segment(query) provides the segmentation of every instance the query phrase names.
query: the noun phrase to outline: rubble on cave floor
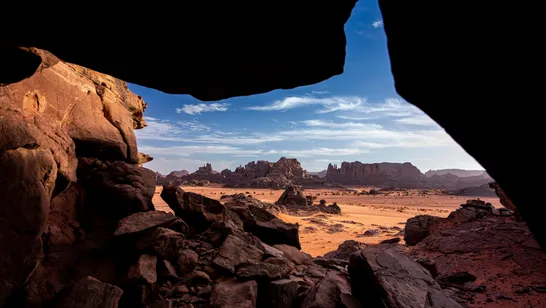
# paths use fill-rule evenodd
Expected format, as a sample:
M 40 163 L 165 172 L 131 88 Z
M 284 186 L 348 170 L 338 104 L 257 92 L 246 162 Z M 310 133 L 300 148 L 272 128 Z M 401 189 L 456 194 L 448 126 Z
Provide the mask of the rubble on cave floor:
M 446 218 L 418 216 L 408 220 L 405 231 L 405 242 L 412 245 L 409 253 L 415 259 L 424 263 L 435 272 L 442 287 L 448 289 L 454 299 L 467 307 L 546 307 L 546 295 L 542 288 L 546 283 L 546 254 L 534 239 L 526 224 L 513 215 L 512 211 L 503 208 L 497 209 L 482 200 L 469 200 Z

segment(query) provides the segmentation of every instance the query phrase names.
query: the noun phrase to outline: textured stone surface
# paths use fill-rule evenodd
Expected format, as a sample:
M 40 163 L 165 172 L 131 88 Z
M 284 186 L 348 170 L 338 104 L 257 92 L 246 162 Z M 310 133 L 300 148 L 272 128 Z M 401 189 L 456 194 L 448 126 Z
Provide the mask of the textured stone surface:
M 388 185 L 389 186 L 415 187 L 422 186 L 425 179 L 424 175 L 415 166 L 410 163 L 382 163 L 366 164 L 358 162 L 342 162 L 341 167 L 334 166 L 329 164 L 325 178 L 334 181 L 344 184 Z
M 91 308 L 117 308 L 119 300 L 124 292 L 118 287 L 109 284 L 103 283 L 92 277 L 86 277 L 76 283 L 65 297 L 63 297 L 58 306 L 60 308 L 78 307 Z
M 178 218 L 173 214 L 161 211 L 148 211 L 146 212 L 142 212 L 136 213 L 126 217 L 119 221 L 118 226 L 115 232 L 115 235 L 120 235 L 139 232 L 143 231 L 172 222 Z
M 432 277 L 429 272 L 400 252 L 397 247 L 388 248 L 366 247 L 358 253 L 351 256 L 349 267 L 349 272 L 352 283 L 352 291 L 355 296 L 366 307 L 382 307 L 386 305 L 390 307 L 410 308 L 417 307 L 460 308 L 459 304 L 443 295 L 440 287 Z
M 224 308 L 238 307 L 245 308 L 254 308 L 256 307 L 258 292 L 258 285 L 256 281 L 238 282 L 234 280 L 226 280 L 228 281 L 219 282 L 213 290 L 211 297 L 211 307 Z

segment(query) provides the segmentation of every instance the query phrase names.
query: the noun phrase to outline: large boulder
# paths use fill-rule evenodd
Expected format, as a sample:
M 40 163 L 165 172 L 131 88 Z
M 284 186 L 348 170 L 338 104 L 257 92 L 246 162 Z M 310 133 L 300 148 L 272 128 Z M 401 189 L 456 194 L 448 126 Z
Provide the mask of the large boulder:
M 223 224 L 229 228 L 238 229 L 243 229 L 243 222 L 238 215 L 226 208 L 222 203 L 217 200 L 213 199 L 191 192 L 186 192 L 176 185 L 164 185 L 161 196 L 178 217 L 182 218 L 191 227 L 197 232 L 202 232 L 208 228 L 214 223 L 218 223 Z
M 459 304 L 443 294 L 441 288 L 426 269 L 403 254 L 398 247 L 385 248 L 368 246 L 350 257 L 349 272 L 351 280 L 352 294 L 366 307 L 388 307 L 411 308 L 415 307 L 446 308 L 461 308 Z
M 409 245 L 415 245 L 418 243 L 431 233 L 431 229 L 432 229 L 441 222 L 442 218 L 434 216 L 428 215 L 418 215 L 407 220 L 405 227 L 404 234 L 404 241 Z
M 301 207 L 303 208 L 307 207 L 308 203 L 306 198 L 302 191 L 297 187 L 295 186 L 291 186 L 287 188 L 279 198 L 276 204 L 284 205 L 288 207 Z

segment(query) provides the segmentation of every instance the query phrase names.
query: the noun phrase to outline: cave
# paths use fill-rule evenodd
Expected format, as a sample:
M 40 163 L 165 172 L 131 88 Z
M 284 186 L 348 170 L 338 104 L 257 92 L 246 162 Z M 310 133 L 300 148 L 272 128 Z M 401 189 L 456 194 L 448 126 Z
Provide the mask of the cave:
M 148 199 L 153 194 L 146 179 L 152 175 L 136 167 L 139 159 L 132 128 L 146 126 L 142 117 L 145 103 L 118 83 L 106 81 L 88 69 L 136 84 L 175 94 L 188 94 L 202 101 L 212 101 L 314 84 L 344 72 L 346 39 L 343 27 L 355 5 L 355 0 L 331 2 L 281 2 L 202 4 L 178 4 L 176 9 L 168 6 L 134 7 L 130 14 L 119 8 L 90 7 L 83 10 L 67 9 L 71 16 L 77 16 L 77 29 L 86 36 L 74 38 L 73 27 L 57 21 L 66 20 L 67 14 L 38 7 L 25 9 L 25 25 L 11 30 L 0 38 L 0 86 L 14 84 L 17 89 L 25 79 L 62 61 L 64 72 L 77 70 L 79 78 L 88 78 L 93 82 L 80 82 L 87 92 L 62 94 L 89 102 L 85 110 L 71 110 L 71 104 L 62 107 L 80 117 L 90 110 L 109 115 L 105 118 L 91 118 L 85 123 L 102 132 L 96 135 L 69 124 L 58 132 L 38 116 L 29 129 L 27 123 L 29 115 L 10 107 L 6 101 L 20 97 L 17 91 L 7 93 L 0 87 L 2 138 L 0 142 L 0 162 L 3 166 L 0 183 L 5 190 L 0 211 L 3 232 L 13 237 L 1 244 L 2 253 L 18 243 L 25 243 L 0 263 L 0 305 L 33 275 L 47 277 L 51 267 L 36 267 L 34 263 L 45 248 L 51 253 L 58 245 L 62 262 L 76 262 L 66 256 L 83 231 L 93 235 L 94 246 L 109 242 L 112 225 L 105 222 L 121 220 L 128 212 L 144 213 L 154 207 Z M 530 76 L 529 70 L 538 70 L 540 62 L 531 26 L 507 23 L 500 14 L 517 8 L 498 5 L 499 14 L 491 14 L 491 6 L 475 4 L 472 8 L 439 3 L 434 5 L 416 2 L 379 0 L 396 90 L 405 100 L 421 109 L 444 128 L 499 184 L 514 203 L 540 245 L 546 245 L 546 231 L 542 225 L 538 183 L 533 176 L 541 171 L 540 151 L 532 149 L 526 135 L 540 133 L 538 113 L 528 109 L 540 100 L 538 78 Z M 100 205 L 115 210 L 105 220 L 85 203 L 104 194 L 117 201 L 121 192 L 133 195 L 127 207 L 119 208 L 118 201 Z M 105 282 L 116 281 L 115 259 L 97 265 L 92 251 L 81 261 Z M 68 273 L 63 273 L 53 279 L 51 291 L 39 290 L 40 283 L 26 290 L 32 294 L 47 294 L 52 301 Z M 52 232 L 44 239 L 42 234 L 51 221 L 69 222 L 70 234 Z M 122 101 L 129 106 L 131 117 L 123 117 L 109 94 L 122 93 Z M 49 204 L 61 205 L 60 198 L 74 201 L 83 211 L 63 212 Z M 106 21 L 112 32 L 97 30 L 96 17 Z M 215 226 L 228 234 L 234 226 L 218 220 Z M 100 292 L 121 296 L 116 289 L 100 285 Z M 102 190 L 100 183 L 115 183 L 114 189 Z M 82 287 L 96 286 L 96 280 L 85 279 Z M 24 259 L 20 267 L 13 267 L 13 261 Z M 116 163 L 106 162 L 113 152 Z M 250 284 L 242 286 L 252 291 L 255 287 Z M 85 224 L 77 223 L 83 214 Z M 537 162 L 525 167 L 524 161 Z M 116 29 L 131 29 L 121 34 Z M 73 304 L 82 299 L 70 298 Z M 91 233 L 87 226 L 97 227 Z M 94 198 L 84 198 L 86 192 Z

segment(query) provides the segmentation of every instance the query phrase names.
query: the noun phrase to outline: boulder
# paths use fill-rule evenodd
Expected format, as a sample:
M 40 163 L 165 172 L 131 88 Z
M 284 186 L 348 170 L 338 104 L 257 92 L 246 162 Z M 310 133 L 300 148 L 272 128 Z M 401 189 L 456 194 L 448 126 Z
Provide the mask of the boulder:
M 115 232 L 115 235 L 120 235 L 141 232 L 156 227 L 168 224 L 176 220 L 177 217 L 170 213 L 165 212 L 161 211 L 149 211 L 147 212 L 142 212 L 136 213 L 126 217 L 119 221 L 118 226 Z
M 398 247 L 374 247 L 368 246 L 350 257 L 349 268 L 348 267 L 352 285 L 352 291 L 356 298 L 366 307 L 382 307 L 386 305 L 390 307 L 446 307 L 461 308 L 459 304 L 443 295 L 439 286 L 427 270 L 403 254 Z
M 311 261 L 311 256 L 301 251 L 297 248 L 289 245 L 283 244 L 279 244 L 272 246 L 276 249 L 280 251 L 284 254 L 284 257 L 289 259 L 291 261 L 297 265 L 301 265 L 303 264 L 310 263 Z
M 197 232 L 202 232 L 208 228 L 215 222 L 231 225 L 235 228 L 243 229 L 243 223 L 239 216 L 228 209 L 219 201 L 194 193 L 188 192 L 184 192 L 180 187 L 172 185 L 164 185 L 161 196 L 178 217 L 182 218 L 191 227 Z
M 285 244 L 293 246 L 301 250 L 301 246 L 299 240 L 299 225 L 287 223 L 277 218 L 272 214 L 266 210 L 250 204 L 249 208 L 251 216 L 244 220 L 244 226 L 246 230 L 252 233 L 264 242 L 270 245 L 281 244 Z
M 61 298 L 57 307 L 62 308 L 80 307 L 91 308 L 118 308 L 118 303 L 123 293 L 121 289 L 113 285 L 104 283 L 92 277 L 88 276 L 80 280 Z
M 241 307 L 242 308 L 255 308 L 257 303 L 258 289 L 258 284 L 254 281 L 239 282 L 234 280 L 227 280 L 219 282 L 213 289 L 210 300 L 210 307 L 223 308 Z
M 294 279 L 283 279 L 270 282 L 267 286 L 266 295 L 267 293 L 267 307 L 275 308 L 294 307 L 294 304 L 298 297 L 298 282 Z
M 287 187 L 276 203 L 277 204 L 284 205 L 288 208 L 295 207 L 303 207 L 303 208 L 307 207 L 308 203 L 306 198 L 302 191 L 298 187 L 294 186 L 289 186 L 291 187 Z
M 178 251 L 186 246 L 185 238 L 183 234 L 163 227 L 158 227 L 141 233 L 135 243 L 135 247 L 141 251 L 162 257 L 163 258 L 172 262 L 176 262 L 178 255 Z
M 233 274 L 238 266 L 246 264 L 257 264 L 263 259 L 264 252 L 254 246 L 247 244 L 242 240 L 234 236 L 228 235 L 223 244 L 220 248 L 216 257 L 214 258 L 213 263 L 217 266 Z
M 236 275 L 239 279 L 246 280 L 273 280 L 280 279 L 286 277 L 295 266 L 292 262 L 284 258 L 268 258 L 263 262 L 255 264 L 249 264 L 240 266 L 237 268 Z
M 419 215 L 414 217 L 407 220 L 404 231 L 404 240 L 407 245 L 415 245 L 429 235 L 431 231 L 435 226 L 439 224 L 442 218 L 434 216 L 426 215 Z
M 154 285 L 157 281 L 157 257 L 145 254 L 142 254 L 138 259 L 136 263 L 131 266 L 128 273 L 128 279 L 131 281 L 140 282 L 147 285 Z
M 96 227 L 103 226 L 110 229 L 113 221 L 117 221 L 134 213 L 155 210 L 152 200 L 155 190 L 155 174 L 151 170 L 121 161 L 102 161 L 92 158 L 80 158 L 78 161 L 78 176 L 79 182 L 85 190 L 87 194 L 84 211 L 85 215 L 86 225 Z
M 337 250 L 329 252 L 324 255 L 324 258 L 333 259 L 338 259 L 348 261 L 351 255 L 365 247 L 366 245 L 360 242 L 352 240 L 346 240 L 341 244 L 339 245 Z
M 323 279 L 315 286 L 311 289 L 303 301 L 301 305 L 302 308 L 320 307 L 352 307 L 343 304 L 349 300 L 347 298 L 352 298 L 351 287 L 345 275 L 336 271 L 328 271 Z

